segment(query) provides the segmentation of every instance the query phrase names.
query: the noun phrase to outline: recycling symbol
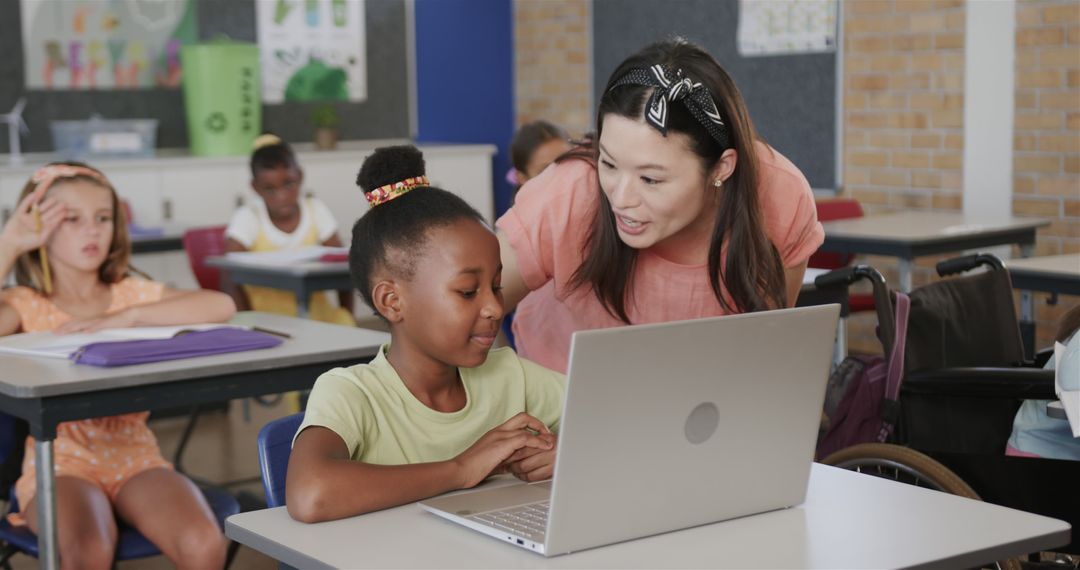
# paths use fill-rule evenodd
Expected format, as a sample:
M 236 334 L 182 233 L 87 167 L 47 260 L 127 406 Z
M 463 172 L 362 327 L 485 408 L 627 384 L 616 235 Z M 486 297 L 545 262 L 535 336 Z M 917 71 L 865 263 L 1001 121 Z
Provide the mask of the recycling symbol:
M 222 112 L 218 111 L 210 114 L 205 121 L 205 125 L 208 130 L 215 133 L 221 133 L 225 131 L 227 127 L 227 120 Z

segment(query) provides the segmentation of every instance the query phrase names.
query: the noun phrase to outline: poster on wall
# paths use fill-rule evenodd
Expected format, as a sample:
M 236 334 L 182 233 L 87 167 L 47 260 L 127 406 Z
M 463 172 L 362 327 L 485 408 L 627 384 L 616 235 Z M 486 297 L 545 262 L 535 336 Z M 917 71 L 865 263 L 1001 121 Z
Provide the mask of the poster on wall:
M 255 5 L 264 103 L 280 103 L 288 101 L 364 101 L 367 95 L 366 52 L 364 0 L 256 0 Z
M 20 0 L 25 78 L 27 89 L 60 90 L 173 88 L 179 88 L 181 73 L 179 55 L 180 45 L 197 41 L 196 0 Z
M 739 19 L 737 33 L 737 45 L 740 55 L 748 56 L 835 52 L 836 48 L 838 0 L 739 0 Z

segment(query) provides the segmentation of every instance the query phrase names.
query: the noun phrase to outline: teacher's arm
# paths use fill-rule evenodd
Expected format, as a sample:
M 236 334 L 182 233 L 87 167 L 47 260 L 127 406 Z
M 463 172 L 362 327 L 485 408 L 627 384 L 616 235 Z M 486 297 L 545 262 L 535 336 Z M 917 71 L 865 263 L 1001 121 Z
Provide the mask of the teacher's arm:
M 797 266 L 791 267 L 785 269 L 785 276 L 787 307 L 791 307 L 795 306 L 802 284 L 807 265 L 807 261 Z
M 526 285 L 520 271 L 516 253 L 504 232 L 498 229 L 497 234 L 501 252 L 502 272 L 501 284 L 503 297 L 504 310 L 508 313 L 514 310 L 516 306 L 530 291 Z

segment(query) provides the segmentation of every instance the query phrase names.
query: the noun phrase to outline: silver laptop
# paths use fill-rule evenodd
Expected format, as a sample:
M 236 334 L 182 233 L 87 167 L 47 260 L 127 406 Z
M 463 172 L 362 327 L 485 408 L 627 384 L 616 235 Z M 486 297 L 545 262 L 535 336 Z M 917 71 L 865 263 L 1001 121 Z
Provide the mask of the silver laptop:
M 538 553 L 550 556 L 797 505 L 805 499 L 837 324 L 839 305 L 826 305 L 695 320 L 577 332 L 572 337 L 568 383 L 553 480 L 534 484 L 520 483 L 434 498 L 419 503 L 424 509 L 478 531 Z

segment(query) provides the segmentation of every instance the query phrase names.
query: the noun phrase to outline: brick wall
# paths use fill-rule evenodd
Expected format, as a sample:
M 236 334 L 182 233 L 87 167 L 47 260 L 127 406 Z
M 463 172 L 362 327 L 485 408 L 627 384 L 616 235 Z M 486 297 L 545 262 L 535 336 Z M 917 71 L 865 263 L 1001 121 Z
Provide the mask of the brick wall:
M 594 119 L 590 105 L 591 80 L 589 0 L 514 0 L 515 46 L 515 81 L 516 119 L 518 125 L 537 119 L 545 119 L 565 127 L 575 138 L 592 129 Z
M 844 11 L 844 180 L 846 196 L 858 199 L 867 214 L 914 209 L 952 211 L 962 210 L 965 3 L 961 0 L 856 0 L 842 3 Z M 849 319 L 849 344 L 856 351 L 881 351 L 874 335 L 875 316 L 864 313 Z M 898 282 L 896 259 L 888 257 L 862 256 L 857 261 L 867 263 L 882 271 L 890 283 Z M 933 280 L 933 265 L 943 257 L 918 258 L 913 275 L 915 287 Z
M 1014 185 L 1013 210 L 1015 214 L 1043 217 L 1053 220 L 1050 227 L 1038 232 L 1036 255 L 1049 255 L 1080 252 L 1080 4 L 1074 0 L 1022 0 L 1017 3 L 1015 121 L 1014 144 Z M 1036 299 L 1039 346 L 1048 344 L 1057 321 L 1065 310 L 1080 304 L 1080 297 L 1061 297 L 1056 305 L 1046 304 L 1048 295 L 1038 294 Z

